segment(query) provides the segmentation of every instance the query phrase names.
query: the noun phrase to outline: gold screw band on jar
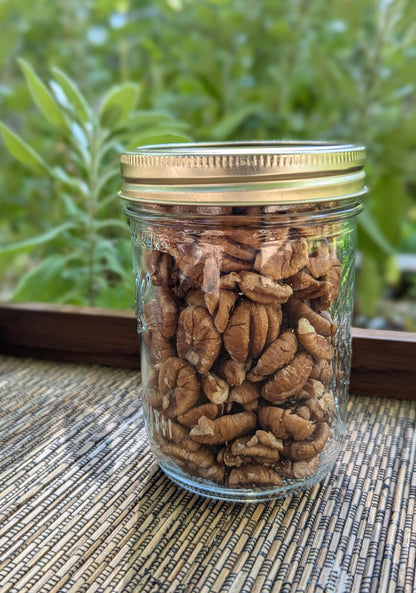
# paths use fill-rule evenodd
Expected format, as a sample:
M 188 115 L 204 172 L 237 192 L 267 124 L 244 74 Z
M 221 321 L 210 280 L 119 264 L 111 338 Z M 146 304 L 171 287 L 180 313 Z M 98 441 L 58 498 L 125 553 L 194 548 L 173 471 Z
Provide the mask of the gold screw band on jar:
M 260 202 L 266 202 L 270 204 L 306 201 L 319 201 L 331 199 L 343 199 L 362 195 L 366 191 L 363 167 L 365 155 L 365 147 L 318 142 L 269 142 L 171 144 L 140 147 L 137 151 L 124 153 L 121 157 L 121 172 L 124 182 L 120 197 L 133 201 L 179 204 L 194 203 L 196 199 L 206 205 L 254 205 Z

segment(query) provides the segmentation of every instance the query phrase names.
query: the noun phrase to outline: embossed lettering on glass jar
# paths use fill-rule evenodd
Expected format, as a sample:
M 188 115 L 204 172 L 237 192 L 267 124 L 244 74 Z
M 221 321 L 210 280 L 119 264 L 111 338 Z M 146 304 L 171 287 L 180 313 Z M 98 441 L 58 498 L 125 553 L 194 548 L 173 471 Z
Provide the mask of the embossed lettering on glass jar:
M 351 322 L 355 257 L 354 248 L 355 218 L 361 208 L 360 198 L 365 192 L 364 147 L 311 142 L 244 142 L 147 146 L 121 156 L 123 186 L 119 196 L 130 224 L 136 279 L 136 308 L 141 344 L 142 395 L 150 447 L 159 465 L 174 482 L 191 491 L 214 498 L 242 502 L 264 501 L 302 490 L 319 481 L 332 469 L 342 444 L 351 355 Z

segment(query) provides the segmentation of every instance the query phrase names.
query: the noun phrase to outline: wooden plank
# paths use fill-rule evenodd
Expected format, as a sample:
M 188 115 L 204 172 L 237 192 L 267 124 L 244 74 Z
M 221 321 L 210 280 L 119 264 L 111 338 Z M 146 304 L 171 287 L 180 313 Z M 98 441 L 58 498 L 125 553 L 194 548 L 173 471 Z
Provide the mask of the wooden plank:
M 352 333 L 353 337 L 353 348 L 351 378 L 351 391 L 363 395 L 391 397 L 391 398 L 416 400 L 416 333 L 378 330 L 371 330 L 354 328 Z
M 94 308 L 87 308 L 46 304 L 13 304 L 0 304 L 0 353 L 38 358 L 99 364 L 129 368 L 139 368 L 139 343 L 134 312 Z M 351 379 L 351 391 L 358 394 L 416 400 L 416 333 L 360 329 L 354 328 Z
M 13 304 L 0 304 L 0 352 L 13 355 L 76 362 L 84 362 L 129 368 L 139 368 L 139 341 L 136 329 L 136 322 L 133 312 L 96 308 L 91 308 L 45 304 Z

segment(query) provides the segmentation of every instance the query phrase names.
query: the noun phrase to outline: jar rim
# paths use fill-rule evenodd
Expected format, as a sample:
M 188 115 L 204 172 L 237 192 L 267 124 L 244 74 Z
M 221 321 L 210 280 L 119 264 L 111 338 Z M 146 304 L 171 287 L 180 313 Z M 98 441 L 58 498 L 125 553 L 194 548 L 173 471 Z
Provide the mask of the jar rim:
M 364 173 L 365 146 L 322 141 L 271 141 L 211 142 L 149 145 L 140 147 L 133 151 L 124 152 L 121 156 L 121 175 L 125 182 L 120 197 L 135 201 L 160 201 L 185 204 L 192 200 L 201 201 L 206 204 L 211 203 L 231 204 L 268 202 L 309 201 L 356 196 L 365 194 Z

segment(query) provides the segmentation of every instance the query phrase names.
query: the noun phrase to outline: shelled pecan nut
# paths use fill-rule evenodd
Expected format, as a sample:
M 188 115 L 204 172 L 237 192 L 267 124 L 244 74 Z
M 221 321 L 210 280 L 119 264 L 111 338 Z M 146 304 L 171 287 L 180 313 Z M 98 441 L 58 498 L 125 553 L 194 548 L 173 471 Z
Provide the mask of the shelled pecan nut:
M 332 428 L 337 416 L 337 406 L 330 386 L 334 372 L 334 346 L 337 327 L 328 311 L 338 296 L 341 278 L 341 265 L 335 250 L 333 237 L 316 240 L 311 227 L 291 227 L 289 222 L 278 229 L 260 226 L 266 208 L 250 210 L 250 215 L 259 227 L 245 228 L 238 226 L 240 218 L 231 215 L 229 225 L 213 231 L 164 228 L 156 233 L 152 245 L 160 244 L 160 251 L 153 249 L 144 257 L 155 295 L 143 305 L 145 356 L 146 364 L 155 370 L 146 374 L 145 402 L 154 413 L 153 434 L 161 453 L 192 475 L 233 487 L 279 487 L 283 479 L 299 479 L 308 477 L 318 471 L 321 455 L 332 436 Z M 297 209 L 284 207 L 289 220 Z

